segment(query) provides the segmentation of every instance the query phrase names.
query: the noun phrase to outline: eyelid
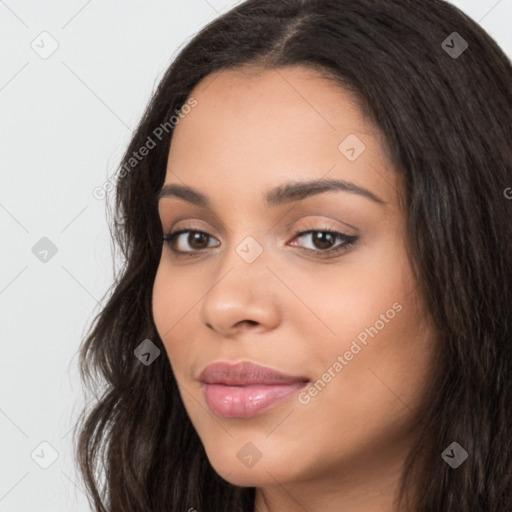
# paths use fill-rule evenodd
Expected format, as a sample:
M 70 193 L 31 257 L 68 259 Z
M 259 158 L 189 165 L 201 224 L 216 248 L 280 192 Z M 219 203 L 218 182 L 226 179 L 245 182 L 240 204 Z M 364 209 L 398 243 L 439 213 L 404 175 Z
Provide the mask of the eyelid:
M 284 230 L 297 232 L 298 231 L 293 229 L 293 225 L 302 224 L 302 223 L 311 224 L 311 227 L 305 227 L 302 231 L 312 230 L 320 232 L 319 225 L 322 225 L 322 229 L 329 230 L 335 230 L 349 236 L 356 236 L 360 234 L 360 229 L 340 220 L 336 220 L 332 219 L 327 216 L 313 213 L 308 213 L 308 214 L 289 222 L 285 221 L 284 226 Z M 193 231 L 202 231 L 210 234 L 210 228 L 208 227 L 203 228 L 199 225 L 203 222 L 199 219 L 191 219 L 187 217 L 187 220 L 183 220 L 183 224 L 178 229 L 189 229 Z M 226 232 L 222 225 L 220 229 L 217 227 L 213 228 L 221 233 L 223 236 Z M 333 223 L 335 222 L 342 225 L 342 227 L 337 227 L 333 225 L 327 225 L 327 223 Z M 320 217 L 319 219 L 309 220 L 302 222 L 305 219 L 310 217 Z M 176 225 L 180 223 L 182 219 L 178 218 L 172 224 Z M 176 231 L 176 228 L 173 227 L 166 231 L 167 232 Z M 279 222 L 272 227 L 269 231 L 274 231 Z

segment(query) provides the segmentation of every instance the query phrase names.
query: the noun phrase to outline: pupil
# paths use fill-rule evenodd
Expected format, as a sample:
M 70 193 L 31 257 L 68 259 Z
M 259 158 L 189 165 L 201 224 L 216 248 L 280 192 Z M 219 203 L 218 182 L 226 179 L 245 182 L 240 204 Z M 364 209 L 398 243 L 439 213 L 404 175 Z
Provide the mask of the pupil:
M 315 234 L 313 234 L 313 243 L 318 246 L 319 246 L 320 249 L 329 249 L 331 245 L 332 241 L 332 240 L 326 242 L 325 239 L 329 239 L 333 237 L 333 234 L 328 232 L 318 232 Z
M 201 245 L 201 237 L 203 242 L 203 243 L 207 241 L 207 235 L 203 233 L 195 232 L 194 232 L 189 235 L 189 239 L 188 241 L 190 245 L 190 246 L 194 247 L 196 243 L 197 242 L 198 242 L 200 247 L 198 248 L 203 248 Z

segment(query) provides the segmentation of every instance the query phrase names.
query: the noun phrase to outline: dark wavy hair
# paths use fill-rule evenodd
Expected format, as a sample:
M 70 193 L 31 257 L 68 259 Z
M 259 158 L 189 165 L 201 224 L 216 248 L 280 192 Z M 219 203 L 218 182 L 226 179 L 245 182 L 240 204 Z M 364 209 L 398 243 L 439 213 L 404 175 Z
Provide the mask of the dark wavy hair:
M 217 475 L 186 412 L 164 346 L 156 330 L 152 314 L 152 288 L 162 249 L 162 229 L 155 200 L 164 182 L 172 129 L 165 130 L 155 146 L 135 167 L 130 159 L 184 104 L 197 83 L 212 72 L 252 66 L 265 70 L 296 64 L 315 69 L 358 96 L 363 114 L 378 127 L 386 151 L 403 182 L 409 259 L 439 334 L 440 344 L 415 445 L 406 460 L 396 505 L 410 499 L 410 511 L 498 512 L 512 510 L 512 384 L 512 201 L 506 191 L 512 187 L 512 69 L 510 60 L 489 34 L 456 7 L 442 0 L 247 0 L 205 26 L 177 55 L 156 88 L 122 160 L 115 190 L 115 206 L 108 206 L 111 234 L 122 254 L 122 264 L 79 350 L 82 383 L 95 394 L 92 406 L 84 407 L 75 427 L 74 439 L 79 471 L 85 483 L 89 500 L 96 512 L 223 511 L 253 511 L 256 488 L 234 486 Z M 470 454 L 461 466 L 453 470 L 440 455 L 455 440 Z M 150 366 L 143 365 L 133 352 L 147 338 L 163 352 Z M 455 32 L 467 42 L 468 48 L 456 57 L 450 49 L 461 48 Z M 418 484 L 411 493 L 413 474 Z

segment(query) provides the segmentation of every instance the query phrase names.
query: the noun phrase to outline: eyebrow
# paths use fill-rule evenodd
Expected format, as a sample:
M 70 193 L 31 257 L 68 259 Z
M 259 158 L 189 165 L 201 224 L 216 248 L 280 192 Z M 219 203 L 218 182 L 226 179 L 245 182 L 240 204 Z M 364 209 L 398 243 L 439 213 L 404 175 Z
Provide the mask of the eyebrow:
M 385 201 L 368 190 L 351 182 L 338 179 L 319 179 L 305 182 L 291 182 L 280 185 L 266 192 L 264 195 L 265 200 L 268 206 L 277 206 L 305 199 L 312 196 L 323 193 L 333 191 L 342 191 L 357 194 L 373 201 L 381 205 L 386 205 Z M 157 201 L 169 197 L 176 197 L 204 208 L 211 208 L 210 201 L 207 196 L 188 186 L 176 184 L 168 184 L 163 186 L 157 196 Z

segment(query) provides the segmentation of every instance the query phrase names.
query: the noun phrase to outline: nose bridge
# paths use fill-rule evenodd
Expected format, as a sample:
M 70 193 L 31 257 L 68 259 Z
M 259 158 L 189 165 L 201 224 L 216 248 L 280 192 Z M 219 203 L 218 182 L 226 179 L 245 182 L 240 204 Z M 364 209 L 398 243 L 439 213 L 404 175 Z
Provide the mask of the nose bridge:
M 211 288 L 204 298 L 201 307 L 201 314 L 203 322 L 219 332 L 227 333 L 237 324 L 244 321 L 268 326 L 276 321 L 278 308 L 275 302 L 275 295 L 270 291 L 272 287 L 272 274 L 267 267 L 268 262 L 267 253 L 264 246 L 264 234 L 261 230 L 257 236 L 252 235 L 231 233 L 232 238 L 226 250 L 221 253 L 216 275 Z
M 265 247 L 264 233 L 261 231 L 254 236 L 249 234 L 247 230 L 238 234 L 232 233 L 233 238 L 230 242 L 228 248 L 218 257 L 222 260 L 219 263 L 218 274 L 219 284 L 223 281 L 227 280 L 230 284 L 241 286 L 255 287 L 261 290 L 260 285 L 268 286 L 268 279 L 271 274 L 267 268 L 268 258 L 268 248 Z
M 242 269 L 252 273 L 256 271 L 268 273 L 265 265 L 268 261 L 267 254 L 268 248 L 268 227 L 264 222 L 259 211 L 255 210 L 250 217 L 249 212 L 250 206 L 246 203 L 244 208 L 237 204 L 233 209 L 234 210 L 232 228 L 226 233 L 227 238 L 225 242 L 226 250 L 222 252 L 220 265 L 227 270 L 234 266 L 239 270 Z

